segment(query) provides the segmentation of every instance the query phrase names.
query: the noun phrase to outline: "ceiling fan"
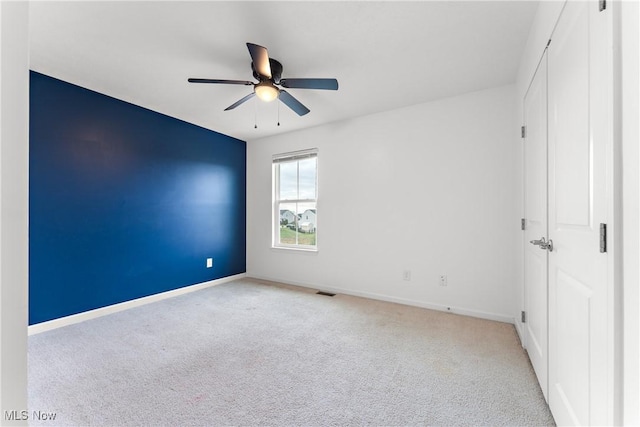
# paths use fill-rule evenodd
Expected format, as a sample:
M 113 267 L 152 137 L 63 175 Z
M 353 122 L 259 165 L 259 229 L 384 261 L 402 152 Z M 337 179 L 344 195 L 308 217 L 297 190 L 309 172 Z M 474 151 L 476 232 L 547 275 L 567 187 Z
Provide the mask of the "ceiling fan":
M 280 62 L 270 57 L 266 48 L 252 43 L 246 43 L 252 60 L 251 66 L 254 78 L 258 80 L 258 84 L 250 81 L 195 78 L 189 78 L 187 82 L 194 83 L 231 84 L 238 85 L 253 85 L 253 92 L 247 95 L 225 109 L 227 111 L 235 108 L 257 95 L 259 99 L 269 102 L 277 98 L 300 116 L 307 114 L 311 111 L 286 91 L 276 86 L 281 86 L 285 88 L 335 90 L 339 89 L 337 79 L 329 78 L 281 78 L 283 67 Z

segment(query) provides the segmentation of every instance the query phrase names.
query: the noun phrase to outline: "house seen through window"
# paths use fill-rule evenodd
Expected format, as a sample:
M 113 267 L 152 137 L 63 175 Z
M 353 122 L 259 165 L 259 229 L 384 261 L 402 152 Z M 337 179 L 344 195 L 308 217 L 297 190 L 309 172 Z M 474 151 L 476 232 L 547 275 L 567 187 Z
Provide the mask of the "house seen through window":
M 274 209 L 274 246 L 307 249 L 317 249 L 317 149 L 303 151 L 278 155 L 273 157 Z

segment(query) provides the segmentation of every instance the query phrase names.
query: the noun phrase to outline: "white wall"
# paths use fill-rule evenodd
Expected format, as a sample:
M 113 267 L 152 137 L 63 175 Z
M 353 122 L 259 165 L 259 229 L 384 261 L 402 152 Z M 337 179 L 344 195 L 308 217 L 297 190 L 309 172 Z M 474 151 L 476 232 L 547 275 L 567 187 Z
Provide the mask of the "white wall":
M 514 202 L 518 180 L 515 174 L 514 86 L 506 86 L 248 142 L 247 165 L 247 276 L 430 307 L 512 322 L 516 276 L 514 242 L 519 231 L 519 216 Z M 273 154 L 315 147 L 319 149 L 318 253 L 303 253 L 271 248 L 272 233 L 271 212 L 271 159 Z M 440 274 L 448 274 L 448 287 L 439 286 Z M 412 281 L 402 281 L 403 270 L 411 270 Z
M 28 272 L 28 103 L 28 2 L 2 2 L 0 4 L 0 203 L 0 386 L 0 425 L 12 425 L 4 419 L 5 411 L 27 409 L 27 306 Z

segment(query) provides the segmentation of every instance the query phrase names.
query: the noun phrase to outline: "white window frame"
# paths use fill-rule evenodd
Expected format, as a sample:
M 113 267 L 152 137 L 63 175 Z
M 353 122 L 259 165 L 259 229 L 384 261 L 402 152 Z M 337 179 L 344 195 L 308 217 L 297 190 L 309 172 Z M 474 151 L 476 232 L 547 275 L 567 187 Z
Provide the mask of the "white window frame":
M 272 186 L 273 190 L 272 197 L 273 206 L 272 225 L 272 248 L 317 252 L 318 250 L 318 148 L 310 149 L 279 154 L 274 155 L 272 159 Z M 280 243 L 280 205 L 283 203 L 315 203 L 316 214 L 315 231 L 315 245 L 292 244 Z M 290 162 L 302 160 L 309 158 L 316 158 L 315 189 L 315 199 L 280 199 L 280 176 L 279 165 L 286 162 Z M 297 212 L 294 212 L 296 222 L 297 224 Z M 296 240 L 298 236 L 297 225 L 296 225 Z M 296 176 L 299 181 L 299 169 Z

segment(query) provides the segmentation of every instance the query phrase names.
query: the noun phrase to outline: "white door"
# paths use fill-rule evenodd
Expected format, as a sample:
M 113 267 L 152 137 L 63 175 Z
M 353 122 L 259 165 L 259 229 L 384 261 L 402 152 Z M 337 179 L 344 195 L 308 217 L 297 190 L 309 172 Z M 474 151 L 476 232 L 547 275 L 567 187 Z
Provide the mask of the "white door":
M 524 152 L 525 236 L 524 265 L 526 327 L 526 348 L 546 400 L 547 398 L 548 346 L 547 324 L 548 320 L 547 305 L 547 264 L 548 253 L 538 245 L 530 243 L 547 237 L 547 92 L 547 58 L 544 54 L 524 99 L 524 111 L 525 131 Z
M 612 401 L 613 363 L 611 291 L 607 281 L 608 254 L 600 252 L 600 223 L 607 223 L 608 187 L 611 171 L 607 171 L 607 155 L 611 142 L 611 99 L 610 52 L 607 46 L 610 11 L 599 12 L 598 2 L 567 1 L 548 48 L 549 139 L 549 237 L 553 242 L 553 248 L 549 255 L 549 404 L 558 425 L 610 425 L 614 422 Z

